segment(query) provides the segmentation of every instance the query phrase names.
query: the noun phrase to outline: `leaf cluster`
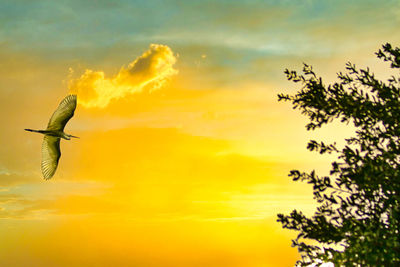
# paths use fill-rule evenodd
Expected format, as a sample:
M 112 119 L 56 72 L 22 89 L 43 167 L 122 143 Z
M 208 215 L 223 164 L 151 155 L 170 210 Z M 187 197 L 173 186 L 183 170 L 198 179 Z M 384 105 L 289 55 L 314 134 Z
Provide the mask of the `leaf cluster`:
M 339 149 L 335 144 L 327 144 L 313 140 L 309 141 L 307 149 L 321 153 L 335 153 L 338 157 L 332 164 L 329 176 L 320 177 L 313 171 L 309 173 L 293 170 L 288 175 L 295 181 L 305 181 L 313 186 L 313 195 L 319 205 L 313 216 L 309 218 L 300 211 L 295 210 L 289 215 L 278 214 L 278 220 L 284 228 L 296 230 L 298 234 L 292 245 L 298 249 L 303 257 L 296 264 L 303 266 L 319 262 L 333 262 L 337 266 L 400 266 L 400 90 L 399 86 L 400 78 L 392 76 L 385 82 L 378 80 L 369 69 L 359 69 L 351 63 L 346 63 L 346 73 L 337 73 L 338 81 L 333 84 L 325 85 L 322 79 L 315 74 L 311 66 L 304 64 L 303 73 L 299 74 L 295 71 L 284 70 L 288 80 L 301 84 L 302 88 L 295 95 L 279 94 L 277 100 L 291 102 L 293 107 L 309 118 L 306 128 L 311 131 L 337 120 L 347 124 L 352 123 L 356 130 L 355 135 L 345 140 L 347 145 Z M 391 69 L 400 69 L 400 48 L 394 48 L 389 44 L 385 44 L 376 54 L 378 58 L 390 63 Z

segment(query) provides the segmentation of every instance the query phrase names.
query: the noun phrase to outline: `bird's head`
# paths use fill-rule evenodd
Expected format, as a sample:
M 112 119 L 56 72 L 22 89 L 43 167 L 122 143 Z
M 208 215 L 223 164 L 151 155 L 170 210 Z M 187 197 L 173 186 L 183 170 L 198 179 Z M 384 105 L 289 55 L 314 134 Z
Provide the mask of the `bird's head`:
M 79 137 L 68 134 L 67 135 L 69 141 L 71 138 L 79 138 Z

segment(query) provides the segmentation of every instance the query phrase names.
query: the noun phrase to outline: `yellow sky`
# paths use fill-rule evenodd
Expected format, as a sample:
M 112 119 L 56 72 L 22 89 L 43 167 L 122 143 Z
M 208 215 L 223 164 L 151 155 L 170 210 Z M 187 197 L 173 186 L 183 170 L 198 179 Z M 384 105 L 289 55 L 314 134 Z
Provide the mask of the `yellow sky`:
M 178 72 L 161 87 L 153 91 L 151 86 L 140 91 L 127 92 L 123 97 L 111 99 L 108 105 L 99 107 L 78 106 L 75 116 L 66 127 L 67 132 L 80 136 L 80 140 L 62 141 L 62 156 L 56 176 L 50 181 L 43 181 L 40 172 L 40 158 L 41 136 L 18 133 L 18 139 L 25 143 L 8 161 L 15 164 L 20 155 L 25 154 L 26 167 L 3 174 L 9 179 L 3 181 L 2 222 L 1 234 L 8 241 L 2 243 L 0 258 L 4 259 L 3 264 L 29 265 L 29 261 L 41 266 L 66 266 L 91 264 L 95 262 L 96 266 L 109 266 L 111 262 L 123 265 L 136 266 L 264 266 L 290 265 L 299 256 L 290 246 L 290 239 L 293 235 L 280 229 L 275 221 L 277 212 L 288 212 L 295 207 L 302 207 L 309 211 L 313 206 L 309 192 L 305 187 L 293 186 L 286 176 L 290 168 L 307 165 L 307 160 L 298 156 L 304 154 L 304 143 L 307 137 L 302 125 L 304 121 L 288 108 L 276 103 L 274 94 L 257 84 L 239 85 L 243 88 L 205 88 L 201 90 L 190 90 L 190 77 L 180 77 Z M 59 98 L 50 99 L 48 106 L 42 106 L 37 99 L 28 104 L 35 112 L 24 112 L 23 125 L 42 127 L 63 96 L 59 94 Z M 23 257 L 16 257 L 17 248 L 30 252 Z M 293 116 L 297 116 L 300 123 L 286 124 Z M 110 90 L 118 90 L 116 83 Z
M 79 140 L 62 141 L 62 156 L 56 176 L 51 181 L 43 181 L 40 172 L 40 156 L 41 136 L 17 133 L 24 144 L 15 154 L 13 162 L 24 153 L 26 165 L 19 173 L 11 171 L 3 176 L 8 178 L 8 182 L 4 181 L 2 225 L 1 234 L 8 241 L 1 244 L 0 256 L 4 264 L 25 266 L 32 262 L 40 266 L 58 266 L 85 265 L 108 266 L 112 263 L 130 266 L 266 266 L 290 266 L 298 257 L 297 252 L 289 246 L 294 234 L 280 229 L 276 221 L 276 213 L 289 212 L 294 208 L 301 208 L 308 212 L 314 207 L 309 188 L 292 184 L 286 176 L 289 170 L 298 167 L 313 168 L 315 163 L 328 166 L 326 161 L 305 152 L 305 143 L 309 137 L 303 127 L 305 120 L 286 106 L 276 102 L 275 96 L 266 85 L 240 83 L 237 88 L 205 88 L 201 90 L 190 89 L 191 76 L 182 77 L 177 72 L 157 91 L 148 86 L 138 92 L 133 84 L 122 98 L 111 98 L 108 104 L 97 107 L 78 106 L 75 116 L 66 127 L 67 132 L 80 136 Z M 41 127 L 63 96 L 59 94 L 59 98 L 50 99 L 43 107 L 37 99 L 28 104 L 35 112 L 24 112 L 23 124 Z M 119 90 L 117 82 L 110 88 L 96 88 L 106 96 L 112 96 L 106 90 Z M 15 256 L 21 250 L 30 252 L 22 257 Z M 86 87 L 77 90 L 79 99 Z

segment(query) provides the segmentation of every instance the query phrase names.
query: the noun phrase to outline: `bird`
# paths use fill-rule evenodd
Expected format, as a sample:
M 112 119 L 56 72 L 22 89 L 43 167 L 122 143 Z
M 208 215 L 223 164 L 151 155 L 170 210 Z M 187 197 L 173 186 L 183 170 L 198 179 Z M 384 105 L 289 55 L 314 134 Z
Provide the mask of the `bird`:
M 61 154 L 60 147 L 60 139 L 70 140 L 72 138 L 79 138 L 79 137 L 68 134 L 64 132 L 64 128 L 68 121 L 73 117 L 77 104 L 77 95 L 68 95 L 61 101 L 57 109 L 55 110 L 48 123 L 46 130 L 23 129 L 30 132 L 34 132 L 44 134 L 44 137 L 42 145 L 42 153 L 41 168 L 43 176 L 45 180 L 52 178 L 56 171 Z

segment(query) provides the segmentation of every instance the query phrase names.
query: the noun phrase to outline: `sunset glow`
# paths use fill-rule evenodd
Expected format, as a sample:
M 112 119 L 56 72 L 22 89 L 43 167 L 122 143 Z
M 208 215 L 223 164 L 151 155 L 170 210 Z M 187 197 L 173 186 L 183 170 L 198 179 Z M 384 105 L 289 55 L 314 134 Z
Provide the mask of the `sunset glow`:
M 364 1 L 141 1 L 0 1 L 2 27 L 0 31 L 0 118 L 2 127 L 0 137 L 0 266 L 196 266 L 221 267 L 292 266 L 300 256 L 290 245 L 295 233 L 282 229 L 276 221 L 276 214 L 299 209 L 311 214 L 316 207 L 308 184 L 294 183 L 286 175 L 293 169 L 313 170 L 328 174 L 331 158 L 306 151 L 308 139 L 339 141 L 351 134 L 351 130 L 337 125 L 310 133 L 305 130 L 306 119 L 287 104 L 277 102 L 277 92 L 293 93 L 300 88 L 287 81 L 283 73 L 285 68 L 301 70 L 303 61 L 313 65 L 316 73 L 331 83 L 347 61 L 363 66 L 371 66 L 378 77 L 386 77 L 383 66 L 375 58 L 374 53 L 385 41 L 397 46 L 400 40 L 398 33 L 400 4 L 396 1 Z M 52 113 L 63 98 L 70 93 L 78 94 L 78 108 L 65 130 L 81 139 L 61 142 L 62 156 L 56 173 L 50 181 L 43 180 L 40 169 L 42 135 L 23 132 L 24 128 L 45 128 Z

